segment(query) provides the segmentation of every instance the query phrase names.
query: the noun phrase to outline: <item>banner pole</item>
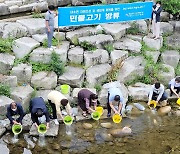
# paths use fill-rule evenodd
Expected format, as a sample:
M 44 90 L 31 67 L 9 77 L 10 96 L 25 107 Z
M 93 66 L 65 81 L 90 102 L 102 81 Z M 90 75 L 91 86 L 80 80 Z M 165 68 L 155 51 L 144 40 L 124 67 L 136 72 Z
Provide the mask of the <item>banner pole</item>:
M 58 25 L 58 50 L 60 47 L 60 30 Z

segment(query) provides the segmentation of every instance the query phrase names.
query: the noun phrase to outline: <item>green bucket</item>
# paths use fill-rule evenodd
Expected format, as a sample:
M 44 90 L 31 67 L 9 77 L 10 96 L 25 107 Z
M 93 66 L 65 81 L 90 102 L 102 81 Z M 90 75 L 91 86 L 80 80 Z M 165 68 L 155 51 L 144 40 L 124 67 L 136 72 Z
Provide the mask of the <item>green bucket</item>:
M 60 86 L 61 90 L 61 93 L 64 94 L 68 94 L 70 90 L 70 86 L 66 84 Z
M 38 127 L 38 132 L 41 134 L 45 134 L 47 132 L 47 128 L 45 124 L 40 124 Z
M 67 125 L 71 125 L 73 122 L 73 117 L 72 117 L 68 115 L 64 117 L 64 123 Z
M 21 133 L 22 131 L 22 125 L 18 124 L 14 124 L 12 127 L 12 132 L 15 134 L 13 135 L 17 135 Z
M 100 118 L 100 113 L 96 111 L 92 113 L 91 114 L 92 119 L 97 120 L 101 119 Z

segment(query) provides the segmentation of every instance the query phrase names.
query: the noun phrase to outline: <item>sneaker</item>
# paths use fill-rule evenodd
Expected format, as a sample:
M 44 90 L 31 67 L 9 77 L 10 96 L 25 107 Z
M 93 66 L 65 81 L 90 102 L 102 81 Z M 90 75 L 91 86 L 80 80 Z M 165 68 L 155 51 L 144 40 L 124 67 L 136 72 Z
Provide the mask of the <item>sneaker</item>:
M 50 47 L 53 49 L 56 49 L 56 47 L 54 46 Z
M 108 113 L 107 116 L 108 118 L 111 117 L 111 113 Z
M 47 48 L 51 51 L 55 50 L 51 47 L 52 48 Z
M 59 125 L 59 123 L 57 119 L 55 119 L 53 120 L 56 125 Z

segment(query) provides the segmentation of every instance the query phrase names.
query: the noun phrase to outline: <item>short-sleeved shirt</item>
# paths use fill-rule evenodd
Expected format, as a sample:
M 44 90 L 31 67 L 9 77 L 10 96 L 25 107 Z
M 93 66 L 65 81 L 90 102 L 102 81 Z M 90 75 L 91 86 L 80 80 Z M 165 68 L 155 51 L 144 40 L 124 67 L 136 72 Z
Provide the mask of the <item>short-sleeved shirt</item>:
M 180 83 L 176 83 L 175 80 L 175 78 L 173 78 L 169 83 L 171 86 L 176 87 L 180 87 Z
M 121 96 L 120 97 L 120 102 L 123 103 L 124 101 L 123 95 L 122 94 L 119 88 L 111 88 L 108 90 L 109 96 L 109 102 L 113 102 L 114 101 L 114 97 L 117 95 Z
M 48 21 L 50 27 L 54 27 L 54 13 L 48 10 L 46 13 L 45 18 L 46 21 Z

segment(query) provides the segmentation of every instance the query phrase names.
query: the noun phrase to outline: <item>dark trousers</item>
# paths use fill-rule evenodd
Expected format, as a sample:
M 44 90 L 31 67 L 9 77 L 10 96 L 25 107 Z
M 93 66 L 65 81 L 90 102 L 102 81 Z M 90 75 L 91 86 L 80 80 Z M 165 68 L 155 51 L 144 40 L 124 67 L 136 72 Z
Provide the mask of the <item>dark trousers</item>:
M 171 89 L 171 85 L 169 84 L 168 88 L 170 89 L 170 94 L 172 97 L 173 91 Z M 176 88 L 176 90 L 177 95 L 180 91 L 180 87 L 174 87 L 175 90 Z
M 167 99 L 168 97 L 166 92 L 165 91 L 160 99 L 160 101 L 168 100 Z M 151 99 L 156 101 L 159 94 L 157 94 L 153 92 L 152 98 Z
M 53 115 L 53 119 L 57 119 L 57 113 L 55 104 L 50 101 L 52 100 L 48 100 L 49 103 L 52 109 Z
M 109 99 L 110 93 L 108 93 L 107 108 L 108 112 L 108 114 L 111 114 L 111 108 L 109 103 Z

